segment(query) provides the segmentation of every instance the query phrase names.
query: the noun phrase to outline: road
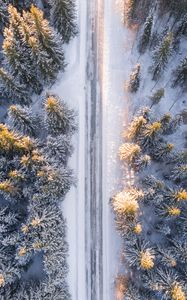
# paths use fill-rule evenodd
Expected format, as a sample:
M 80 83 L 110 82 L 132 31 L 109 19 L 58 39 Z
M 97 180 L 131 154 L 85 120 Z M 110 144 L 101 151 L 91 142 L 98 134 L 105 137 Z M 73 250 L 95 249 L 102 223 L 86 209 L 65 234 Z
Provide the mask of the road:
M 87 94 L 86 117 L 86 126 L 87 130 L 86 143 L 86 184 L 85 199 L 86 233 L 86 277 L 87 299 L 92 300 L 98 300 L 103 299 L 103 226 L 102 215 L 103 207 L 102 178 L 102 120 L 103 116 L 102 97 L 102 46 L 102 28 L 101 23 L 103 11 L 103 2 L 98 0 L 99 1 L 88 1 L 87 14 L 88 29 L 87 30 L 88 35 L 87 38 L 88 43 L 87 46 L 88 47 L 87 51 L 88 55 L 87 60 Z

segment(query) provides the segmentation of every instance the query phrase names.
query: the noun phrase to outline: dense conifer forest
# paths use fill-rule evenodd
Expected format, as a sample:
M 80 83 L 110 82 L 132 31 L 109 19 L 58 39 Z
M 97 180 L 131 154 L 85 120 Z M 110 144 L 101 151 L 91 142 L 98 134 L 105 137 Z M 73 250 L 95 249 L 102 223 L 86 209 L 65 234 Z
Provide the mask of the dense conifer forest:
M 67 277 L 68 268 L 67 259 L 68 245 L 66 239 L 66 222 L 60 205 L 75 180 L 72 170 L 68 166 L 68 160 L 73 151 L 72 136 L 75 132 L 77 127 L 76 114 L 59 95 L 55 95 L 49 91 L 60 72 L 64 72 L 66 67 L 66 60 L 63 48 L 78 32 L 76 21 L 76 8 L 73 0 L 51 1 L 12 1 L 0 0 L 0 25 L 1 43 L 0 90 L 1 120 L 0 129 L 0 265 L 0 299 L 4 300 L 31 299 L 35 300 L 46 299 L 71 299 L 68 286 Z M 35 108 L 36 100 L 42 104 L 42 109 L 39 111 Z
M 125 171 L 133 175 L 123 189 L 114 195 L 111 202 L 115 215 L 116 226 L 121 236 L 123 244 L 123 255 L 124 273 L 119 274 L 116 280 L 117 286 L 123 296 L 118 299 L 131 300 L 159 299 L 176 300 L 187 300 L 187 238 L 186 234 L 187 216 L 187 155 L 185 135 L 186 131 L 186 109 L 178 111 L 182 103 L 185 108 L 185 101 L 179 100 L 184 98 L 186 94 L 187 74 L 186 54 L 187 20 L 187 1 L 124 1 L 124 23 L 131 30 L 137 29 L 136 42 L 132 51 L 137 51 L 139 56 L 138 61 L 124 86 L 136 102 L 135 113 L 131 115 L 128 126 L 124 127 L 123 138 L 123 143 L 120 147 L 118 156 Z M 145 78 L 144 89 L 151 81 L 153 86 L 147 97 L 146 106 L 142 105 L 136 94 Z M 165 102 L 163 114 L 160 104 L 166 101 L 165 96 L 170 88 L 170 97 L 177 91 L 177 97 L 173 103 Z M 146 67 L 140 63 L 143 54 L 147 59 Z M 180 59 L 176 65 L 171 64 L 178 54 Z M 169 75 L 166 82 L 164 76 L 167 71 Z M 182 136 L 180 142 L 178 137 Z M 130 106 L 134 105 L 131 101 Z

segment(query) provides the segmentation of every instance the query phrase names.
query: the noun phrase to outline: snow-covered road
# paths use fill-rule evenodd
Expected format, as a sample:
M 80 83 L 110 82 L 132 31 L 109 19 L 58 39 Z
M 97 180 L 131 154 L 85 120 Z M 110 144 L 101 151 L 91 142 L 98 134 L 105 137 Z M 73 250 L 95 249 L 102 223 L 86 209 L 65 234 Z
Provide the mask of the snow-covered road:
M 119 263 L 120 253 L 120 240 L 114 226 L 114 220 L 109 203 L 110 197 L 122 183 L 120 181 L 120 170 L 117 160 L 118 147 L 121 141 L 119 137 L 122 130 L 122 124 L 127 118 L 128 107 L 127 102 L 128 97 L 123 89 L 124 81 L 128 76 L 131 66 L 129 58 L 134 36 L 125 29 L 121 20 L 120 1 L 112 0 L 78 0 L 78 6 L 79 24 L 80 34 L 67 48 L 66 54 L 69 64 L 66 72 L 54 88 L 55 92 L 59 93 L 68 103 L 78 109 L 79 131 L 74 141 L 75 151 L 70 163 L 71 167 L 75 170 L 77 178 L 77 186 L 71 190 L 63 205 L 63 209 L 67 222 L 68 229 L 67 236 L 69 247 L 69 283 L 72 300 L 112 300 L 117 299 L 115 296 L 114 279 L 121 267 Z

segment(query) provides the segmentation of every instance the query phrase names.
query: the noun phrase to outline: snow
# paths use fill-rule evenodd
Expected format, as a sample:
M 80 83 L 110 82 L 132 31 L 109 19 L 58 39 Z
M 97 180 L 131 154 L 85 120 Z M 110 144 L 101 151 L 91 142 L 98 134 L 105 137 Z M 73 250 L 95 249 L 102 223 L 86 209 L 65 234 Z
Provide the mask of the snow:
M 131 175 L 129 174 L 129 178 L 121 179 L 123 175 L 118 159 L 118 150 L 122 140 L 121 134 L 123 127 L 128 121 L 128 109 L 129 95 L 125 90 L 125 81 L 128 77 L 134 62 L 131 57 L 131 50 L 135 36 L 135 32 L 127 30 L 124 26 L 121 19 L 121 13 L 123 5 L 122 1 L 105 0 L 104 31 L 104 43 L 103 80 L 103 104 L 104 108 L 103 145 L 103 165 L 104 173 L 103 177 L 104 199 L 103 217 L 104 223 L 104 278 L 104 295 L 103 299 L 114 299 L 115 295 L 115 289 L 114 280 L 118 273 L 124 273 L 123 267 L 121 261 L 122 242 L 115 230 L 114 219 L 109 203 L 109 199 L 116 193 L 116 191 L 121 189 L 124 184 L 128 184 L 131 179 Z
M 85 198 L 84 194 L 85 188 L 85 138 L 85 107 L 86 103 L 85 94 L 85 80 L 86 58 L 86 3 L 80 0 L 77 4 L 78 14 L 78 19 L 79 35 L 72 40 L 70 44 L 65 47 L 65 55 L 68 65 L 65 73 L 60 75 L 58 81 L 52 88 L 52 92 L 54 92 L 61 97 L 73 108 L 77 111 L 78 116 L 77 116 L 79 127 L 78 131 L 73 140 L 74 148 L 74 154 L 70 160 L 69 165 L 74 171 L 75 175 L 77 178 L 76 186 L 72 187 L 65 200 L 62 205 L 63 214 L 67 221 L 67 241 L 69 245 L 69 255 L 68 260 L 69 268 L 68 281 L 70 288 L 70 292 L 73 300 L 82 299 L 86 299 L 85 290 L 86 292 L 85 283 L 85 241 L 85 221 L 84 212 Z
M 173 114 L 179 113 L 187 105 L 183 103 L 185 96 L 181 96 L 181 101 L 172 107 L 179 93 L 179 89 L 173 90 L 168 84 L 172 69 L 178 64 L 187 48 L 186 41 L 183 42 L 180 51 L 172 56 L 170 60 L 170 66 L 154 89 L 155 82 L 151 80 L 149 72 L 152 57 L 147 51 L 141 58 L 137 50 L 137 45 L 135 41 L 139 36 L 137 32 L 126 28 L 122 22 L 123 0 L 98 0 L 99 6 L 104 5 L 104 16 L 101 15 L 100 24 L 102 31 L 100 43 L 102 78 L 100 85 L 102 97 L 103 123 L 103 151 L 102 155 L 103 161 L 103 177 L 102 181 L 103 191 L 103 293 L 103 300 L 114 300 L 116 291 L 114 280 L 118 273 L 125 273 L 122 261 L 122 241 L 115 229 L 114 218 L 109 202 L 111 197 L 118 191 L 132 183 L 135 175 L 123 169 L 118 160 L 118 150 L 122 140 L 122 132 L 135 112 L 143 105 L 150 105 L 149 97 L 157 88 L 166 87 L 165 97 L 160 104 L 153 107 L 153 111 L 157 117 L 165 113 L 170 107 Z M 74 170 L 77 177 L 77 185 L 71 189 L 62 206 L 63 213 L 67 221 L 68 230 L 67 237 L 69 248 L 69 271 L 68 280 L 70 287 L 70 291 L 73 300 L 88 300 L 86 294 L 86 264 L 85 241 L 85 190 L 85 172 L 86 114 L 86 78 L 87 56 L 86 50 L 88 44 L 87 37 L 90 36 L 87 31 L 87 6 L 86 1 L 77 0 L 78 10 L 79 36 L 72 41 L 66 48 L 66 57 L 69 63 L 66 72 L 59 77 L 58 81 L 52 90 L 78 111 L 79 130 L 74 139 L 74 154 L 70 161 L 70 167 Z M 131 71 L 137 63 L 141 63 L 142 78 L 139 91 L 134 95 L 128 93 L 125 88 L 125 83 L 128 79 Z M 182 138 L 186 127 L 182 126 L 178 135 L 172 135 L 171 140 L 176 141 L 178 145 L 183 146 Z M 164 22 L 157 23 L 157 30 L 161 31 L 164 26 Z

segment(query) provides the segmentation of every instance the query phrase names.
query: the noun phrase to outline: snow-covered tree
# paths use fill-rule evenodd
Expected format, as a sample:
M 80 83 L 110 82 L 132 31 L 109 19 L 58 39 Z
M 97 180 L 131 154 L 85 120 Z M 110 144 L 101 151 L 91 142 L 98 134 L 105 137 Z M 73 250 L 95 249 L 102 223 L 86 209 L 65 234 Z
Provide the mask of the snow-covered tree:
M 125 238 L 128 236 L 130 236 L 130 238 L 136 237 L 136 235 L 141 235 L 142 231 L 143 231 L 141 223 L 137 221 L 137 219 L 135 215 L 126 215 L 117 213 L 116 218 L 115 216 L 116 227 L 119 232 L 120 235 L 124 238 Z
M 154 249 L 149 246 L 148 243 L 142 242 L 141 240 L 137 240 L 134 244 L 134 242 L 132 243 L 130 242 L 125 244 L 125 248 L 124 253 L 125 258 L 130 266 L 135 267 L 138 269 L 145 270 L 149 271 L 150 270 L 154 267 L 155 263 L 155 253 Z
M 175 167 L 174 168 L 171 172 L 170 178 L 175 181 L 182 181 L 187 179 L 187 165 L 185 164 L 180 165 Z
M 131 26 L 133 24 L 134 20 L 136 7 L 137 1 L 135 0 L 127 0 L 124 4 L 124 22 L 129 26 Z
M 128 191 L 128 189 L 121 192 L 114 196 L 112 203 L 114 210 L 116 213 L 123 214 L 129 216 L 133 216 L 137 214 L 139 209 L 139 205 L 138 200 L 142 198 L 143 197 L 143 193 L 141 190 L 137 190 L 132 188 L 130 189 Z
M 162 89 L 158 89 L 151 97 L 150 95 L 150 99 L 152 103 L 151 107 L 154 105 L 158 104 L 164 96 L 165 92 L 164 88 L 160 88 Z
M 162 132 L 164 135 L 168 135 L 172 134 L 177 131 L 178 127 L 179 128 L 183 121 L 183 117 L 181 115 L 177 115 L 173 117 L 172 117 L 170 113 L 166 113 L 160 120 L 162 127 Z
M 42 91 L 42 87 L 39 76 L 37 78 L 37 74 L 34 68 L 33 63 L 31 57 L 31 52 L 26 43 L 23 43 L 23 38 L 27 33 L 28 38 L 31 33 L 29 28 L 28 28 L 20 14 L 11 6 L 9 6 L 10 24 L 8 28 L 5 28 L 4 32 L 3 51 L 5 58 L 4 64 L 7 65 L 13 76 L 17 78 L 20 83 L 25 84 L 33 93 L 33 91 L 38 94 Z M 19 15 L 20 21 L 18 24 L 14 21 L 15 17 L 14 14 Z
M 76 16 L 75 0 L 50 0 L 51 9 L 50 10 L 50 16 L 51 22 L 56 30 L 62 35 L 63 42 L 68 43 L 72 37 L 73 38 L 77 33 Z
M 145 154 L 146 155 L 141 155 L 140 157 L 136 159 L 134 163 L 134 167 L 135 171 L 137 171 L 138 172 L 143 170 L 151 164 L 151 157 L 149 155 Z
M 47 143 L 45 147 L 44 146 L 44 150 L 49 159 L 50 160 L 58 165 L 61 164 L 67 165 L 67 159 L 68 161 L 69 156 L 71 156 L 73 149 L 72 144 L 71 146 L 70 136 L 64 135 L 59 135 L 58 137 L 54 137 L 49 135 L 47 138 Z
M 171 152 L 173 151 L 174 145 L 170 143 L 159 143 L 156 147 L 152 149 L 151 156 L 152 156 L 154 160 L 161 161 L 166 161 L 171 158 Z
M 72 175 L 72 171 L 68 169 L 62 168 L 58 170 L 55 170 L 49 167 L 45 167 L 41 168 L 37 173 L 37 175 L 38 179 L 36 183 L 36 186 L 39 192 L 44 195 L 45 198 L 50 200 L 51 201 L 57 200 L 58 201 L 66 195 L 66 194 L 69 190 L 73 182 Z
M 187 162 L 187 151 L 185 150 L 181 151 L 179 151 L 175 153 L 174 154 L 172 157 L 172 162 L 175 163 L 182 164 L 186 164 Z
M 173 34 L 171 32 L 167 34 L 161 43 L 156 49 L 153 56 L 153 61 L 154 63 L 152 67 L 153 80 L 157 80 L 160 76 L 161 72 L 165 69 L 172 52 Z
M 136 144 L 130 143 L 124 143 L 119 149 L 119 154 L 120 160 L 126 161 L 127 163 L 131 164 L 135 162 L 136 158 L 138 158 L 140 156 L 141 150 L 140 146 Z
M 185 238 L 184 239 L 182 238 L 178 239 L 174 238 L 171 241 L 172 247 L 171 247 L 173 254 L 180 263 L 185 264 L 187 263 L 187 242 Z
M 158 141 L 158 139 L 162 129 L 161 124 L 160 122 L 154 122 L 150 124 L 147 124 L 145 127 L 145 128 L 139 138 L 139 140 L 143 148 L 144 149 L 148 148 L 152 148 Z
M 147 120 L 142 116 L 138 116 L 134 118 L 133 119 L 128 128 L 126 129 L 125 130 L 123 136 L 128 139 L 126 140 L 132 141 L 136 141 L 137 138 L 141 133 L 147 122 Z
M 29 18 L 31 20 L 33 35 L 35 36 L 31 36 L 29 40 L 29 46 L 31 47 L 32 51 L 33 58 L 36 69 L 42 77 L 45 82 L 45 80 L 49 81 L 54 79 L 56 75 L 59 70 L 64 70 L 65 66 L 63 49 L 61 39 L 56 33 L 49 25 L 48 20 L 44 19 L 43 12 L 36 7 L 32 5 L 31 8 L 30 13 L 27 13 L 25 19 Z
M 140 39 L 139 46 L 139 51 L 140 53 L 144 53 L 150 41 L 151 34 L 152 30 L 153 22 L 153 15 L 149 15 L 151 16 L 148 16 L 144 25 L 143 32 L 143 33 Z
M 178 275 L 173 269 L 169 269 L 165 268 L 166 269 L 157 269 L 155 273 L 152 273 L 152 276 L 150 276 L 149 284 L 150 288 L 156 291 L 161 293 L 163 299 L 170 300 L 168 299 L 175 300 L 184 300 L 186 299 L 184 283 L 181 281 Z
M 185 87 L 185 85 L 187 81 L 187 57 L 185 57 L 181 62 L 174 72 L 174 73 L 173 87 L 177 87 L 175 86 L 179 85 L 183 87 Z
M 9 107 L 9 115 L 13 128 L 19 131 L 23 134 L 34 136 L 36 131 L 36 125 L 32 116 L 29 109 L 26 107 L 22 107 L 18 105 L 13 105 Z
M 64 101 L 61 101 L 58 97 L 53 95 L 49 95 L 46 100 L 45 103 L 45 114 L 46 114 L 45 118 L 46 124 L 48 131 L 51 135 L 56 136 L 62 134 L 72 134 L 76 130 L 75 119 L 75 115 L 74 111 L 67 108 L 67 106 Z
M 15 102 L 17 102 L 23 105 L 28 105 L 31 101 L 30 97 L 28 93 L 25 85 L 21 84 L 10 74 L 2 68 L 0 68 L 0 89 L 3 95 L 8 98 L 8 100 L 14 103 Z
M 127 287 L 124 292 L 124 300 L 142 300 L 142 296 L 139 289 L 132 283 L 131 284 L 128 280 Z
M 130 78 L 128 82 L 128 88 L 129 92 L 134 93 L 136 93 L 138 90 L 140 85 L 140 81 L 141 77 L 140 76 L 140 64 L 137 64 L 134 69 L 130 75 Z
M 7 3 L 2 0 L 0 0 L 0 30 L 2 34 L 3 29 L 6 24 L 8 20 L 8 8 Z

